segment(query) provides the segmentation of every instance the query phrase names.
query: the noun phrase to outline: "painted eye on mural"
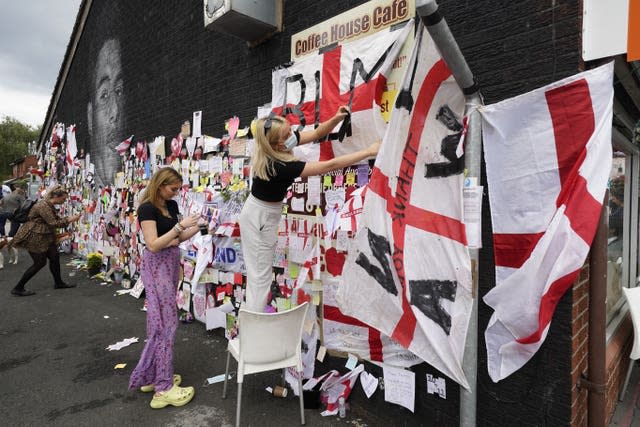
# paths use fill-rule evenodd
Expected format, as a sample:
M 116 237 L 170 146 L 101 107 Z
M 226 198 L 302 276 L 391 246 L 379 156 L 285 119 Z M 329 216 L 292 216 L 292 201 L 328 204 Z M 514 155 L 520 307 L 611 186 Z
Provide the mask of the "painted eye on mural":
M 123 94 L 123 86 L 121 82 L 114 87 L 114 92 L 115 94 L 118 98 L 122 96 Z
M 205 10 L 210 19 L 220 8 L 224 7 L 225 3 L 225 0 L 207 0 L 206 3 Z

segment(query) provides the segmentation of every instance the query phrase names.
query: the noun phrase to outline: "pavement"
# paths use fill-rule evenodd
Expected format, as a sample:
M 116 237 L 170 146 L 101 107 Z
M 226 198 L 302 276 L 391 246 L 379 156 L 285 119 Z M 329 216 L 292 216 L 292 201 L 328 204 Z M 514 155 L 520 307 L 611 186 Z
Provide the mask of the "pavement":
M 61 263 L 64 279 L 78 287 L 70 289 L 55 289 L 48 268 L 41 270 L 26 286 L 37 294 L 26 298 L 10 295 L 10 290 L 30 263 L 29 255 L 21 250 L 18 265 L 8 265 L 5 249 L 5 268 L 0 271 L 0 400 L 0 424 L 7 426 L 124 426 L 231 426 L 235 423 L 236 383 L 230 381 L 227 399 L 221 399 L 222 383 L 206 385 L 206 379 L 224 373 L 226 358 L 226 341 L 222 330 L 206 331 L 202 323 L 180 324 L 177 332 L 174 362 L 175 372 L 182 375 L 184 385 L 193 385 L 196 391 L 194 399 L 185 407 L 154 410 L 149 407 L 151 394 L 127 390 L 129 376 L 137 362 L 145 341 L 145 312 L 141 311 L 143 301 L 127 295 L 116 295 L 117 285 L 103 285 L 96 279 L 89 279 L 87 272 L 65 265 L 71 260 L 71 256 L 61 255 Z M 300 425 L 298 399 L 291 393 L 285 398 L 274 397 L 265 391 L 265 387 L 281 384 L 280 371 L 245 376 L 242 404 L 242 426 Z M 308 426 L 348 425 L 363 426 L 389 425 L 389 421 L 367 411 L 366 405 L 351 404 L 346 418 L 322 417 L 319 410 L 304 410 Z M 139 341 L 117 351 L 107 351 L 106 346 L 131 337 L 138 337 Z M 113 368 L 120 363 L 127 364 L 122 370 Z M 231 361 L 231 369 L 235 370 L 235 361 Z
M 61 254 L 61 263 L 64 280 L 78 287 L 69 289 L 55 289 L 48 268 L 41 270 L 26 286 L 37 294 L 27 297 L 11 296 L 10 290 L 30 263 L 29 255 L 21 250 L 18 265 L 9 265 L 5 249 L 5 258 L 5 268 L 0 271 L 0 405 L 0 424 L 7 426 L 124 426 L 231 426 L 235 424 L 236 382 L 230 381 L 227 399 L 222 399 L 222 383 L 206 385 L 206 379 L 224 373 L 226 358 L 226 341 L 222 330 L 206 331 L 202 323 L 180 324 L 176 336 L 174 368 L 183 378 L 183 385 L 193 385 L 196 391 L 194 399 L 185 407 L 154 410 L 148 406 L 152 395 L 127 389 L 129 376 L 137 362 L 145 340 L 145 312 L 141 310 L 144 300 L 116 294 L 120 287 L 89 278 L 87 272 L 65 265 L 73 258 Z M 281 376 L 278 371 L 245 376 L 242 404 L 242 426 L 287 426 L 300 424 L 298 400 L 291 392 L 286 398 L 277 398 L 264 391 L 266 387 L 282 384 Z M 346 418 L 322 417 L 319 410 L 305 409 L 307 426 L 339 426 L 434 425 L 394 405 L 386 405 L 384 410 L 375 410 L 375 403 L 366 399 L 358 386 L 352 394 Z M 640 363 L 636 362 L 628 388 L 611 419 L 610 427 L 640 427 Z M 117 351 L 108 351 L 105 347 L 131 337 L 138 337 L 139 341 Z M 127 365 L 121 369 L 114 369 L 121 362 Z M 232 359 L 231 370 L 236 366 Z
M 609 426 L 612 427 L 640 427 L 640 361 L 635 361 L 628 387 L 620 402 L 619 401 L 611 418 Z

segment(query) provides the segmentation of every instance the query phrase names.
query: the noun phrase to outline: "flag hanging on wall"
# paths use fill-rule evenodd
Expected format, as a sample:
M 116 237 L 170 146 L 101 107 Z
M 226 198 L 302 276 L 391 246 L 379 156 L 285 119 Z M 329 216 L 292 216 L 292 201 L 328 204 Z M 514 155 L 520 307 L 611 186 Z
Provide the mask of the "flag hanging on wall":
M 290 67 L 274 70 L 272 77 L 272 108 L 274 113 L 286 116 L 292 125 L 300 125 L 299 130 L 309 130 L 334 116 L 340 105 L 348 105 L 351 109 L 350 121 L 339 126 L 331 136 L 331 140 L 317 144 L 307 144 L 295 148 L 294 153 L 302 160 L 324 160 L 363 149 L 383 137 L 386 127 L 380 111 L 380 103 L 386 84 L 386 79 L 402 46 L 414 27 L 412 18 L 399 28 L 391 27 L 366 37 L 341 45 L 317 55 L 312 55 L 294 63 Z
M 482 108 L 484 146 L 492 220 L 496 270 L 496 285 L 483 299 L 494 311 L 485 334 L 488 356 L 489 375 L 496 382 L 508 376 L 525 364 L 541 346 L 548 332 L 551 319 L 558 301 L 576 279 L 589 251 L 596 230 L 611 167 L 612 155 L 611 141 L 613 90 L 612 84 L 613 62 L 519 96 Z
M 462 194 L 464 158 L 456 156 L 456 149 L 462 133 L 462 120 L 465 104 L 463 95 L 436 49 L 435 44 L 421 24 L 404 80 L 368 186 L 358 232 L 350 249 L 343 273 L 343 282 L 335 296 L 340 312 L 380 331 L 463 386 L 469 388 L 462 367 L 462 360 L 472 301 L 470 260 L 462 216 Z
M 73 176 L 75 163 L 74 162 L 78 152 L 75 133 L 76 133 L 76 125 L 72 125 L 67 128 L 66 133 L 67 141 L 65 157 L 68 169 L 68 176 Z

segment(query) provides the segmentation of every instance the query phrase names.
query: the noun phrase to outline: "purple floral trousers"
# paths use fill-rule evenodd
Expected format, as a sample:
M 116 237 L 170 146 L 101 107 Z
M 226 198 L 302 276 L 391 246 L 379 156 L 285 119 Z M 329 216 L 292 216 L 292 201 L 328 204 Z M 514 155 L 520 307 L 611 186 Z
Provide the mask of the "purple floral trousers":
M 145 250 L 142 261 L 141 270 L 141 276 L 144 284 L 147 301 L 147 341 L 137 365 L 130 376 L 129 389 L 133 390 L 145 385 L 154 385 L 156 391 L 165 391 L 173 387 L 173 349 L 178 320 L 176 302 L 176 293 L 179 277 L 179 271 L 180 251 L 178 247 L 170 247 L 155 253 Z

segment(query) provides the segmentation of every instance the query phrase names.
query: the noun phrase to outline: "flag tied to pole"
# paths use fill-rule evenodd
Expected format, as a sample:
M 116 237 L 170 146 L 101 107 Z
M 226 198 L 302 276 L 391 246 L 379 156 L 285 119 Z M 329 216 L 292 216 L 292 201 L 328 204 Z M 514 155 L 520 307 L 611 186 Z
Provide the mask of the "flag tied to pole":
M 613 95 L 613 62 L 598 68 L 578 74 L 522 95 L 482 108 L 484 146 L 492 220 L 496 270 L 496 285 L 483 299 L 494 311 L 485 332 L 489 375 L 496 382 L 505 378 L 524 365 L 536 352 L 545 340 L 556 305 L 565 292 L 575 281 L 585 260 L 596 231 L 612 162 L 611 136 Z
M 456 151 L 463 127 L 464 97 L 428 34 L 421 24 L 409 64 L 368 186 L 358 232 L 350 249 L 343 273 L 343 282 L 335 296 L 340 311 L 380 331 L 467 389 L 468 384 L 462 369 L 462 360 L 472 302 L 470 261 L 462 215 L 462 196 L 464 157 L 457 157 Z

